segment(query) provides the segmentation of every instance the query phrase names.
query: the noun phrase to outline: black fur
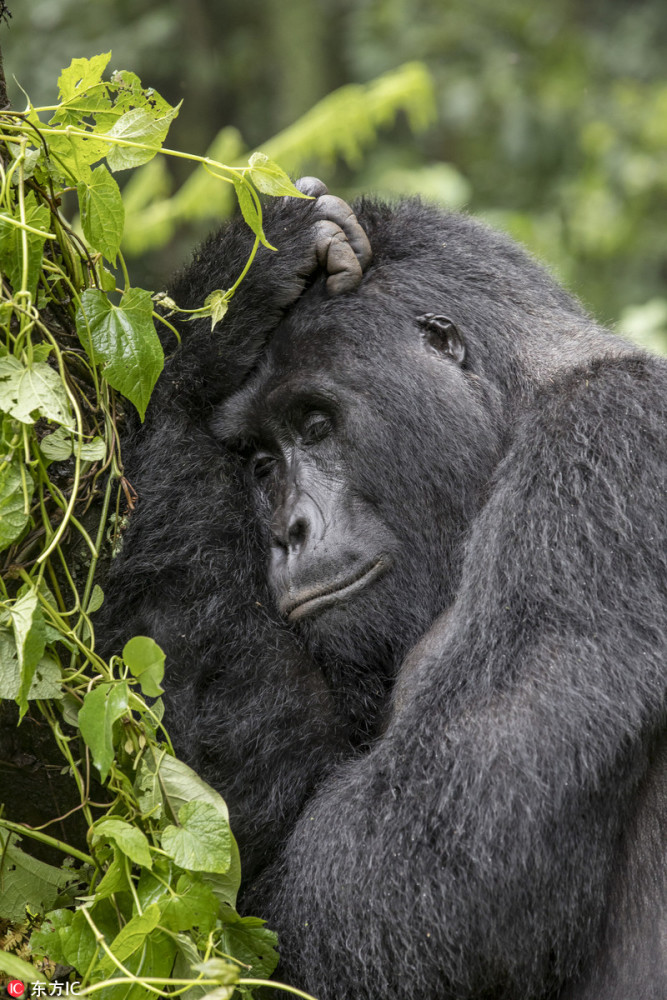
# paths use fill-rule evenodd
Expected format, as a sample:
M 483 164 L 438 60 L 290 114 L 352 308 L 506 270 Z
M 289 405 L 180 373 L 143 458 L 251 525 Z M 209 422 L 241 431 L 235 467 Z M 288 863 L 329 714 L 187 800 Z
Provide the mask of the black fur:
M 183 344 L 168 364 L 143 427 L 126 444 L 126 473 L 140 496 L 106 594 L 106 645 L 139 633 L 153 635 L 168 655 L 168 723 L 180 753 L 226 796 L 243 857 L 247 906 L 269 918 L 281 937 L 282 977 L 326 1000 L 566 1000 L 663 1000 L 667 995 L 667 779 L 665 731 L 667 635 L 666 364 L 603 332 L 520 248 L 471 220 L 406 201 L 395 208 L 363 202 L 356 210 L 375 254 L 358 291 L 329 299 L 318 277 L 283 320 L 283 310 L 299 289 L 311 219 L 309 203 L 274 204 L 267 209 L 267 235 L 281 252 L 262 251 L 219 328 L 182 324 Z M 334 382 L 352 400 L 344 444 L 350 480 L 402 542 L 402 556 L 384 590 L 348 610 L 325 636 L 280 621 L 266 584 L 266 540 L 241 460 L 210 431 L 216 406 L 244 385 L 253 369 L 255 379 L 293 372 Z M 251 244 L 243 226 L 232 225 L 210 240 L 171 292 L 182 305 L 199 304 L 210 289 L 231 285 Z M 415 366 L 420 316 L 429 311 L 452 319 L 466 346 L 464 365 L 441 361 L 442 381 L 429 381 Z

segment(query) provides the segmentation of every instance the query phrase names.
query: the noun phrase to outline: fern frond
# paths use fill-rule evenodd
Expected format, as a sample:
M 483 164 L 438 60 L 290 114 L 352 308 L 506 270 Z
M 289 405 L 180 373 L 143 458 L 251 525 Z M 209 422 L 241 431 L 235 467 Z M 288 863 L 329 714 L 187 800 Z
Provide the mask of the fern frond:
M 374 141 L 379 129 L 391 124 L 399 111 L 405 111 L 413 131 L 424 129 L 433 119 L 436 112 L 432 77 L 423 63 L 413 61 L 364 85 L 348 85 L 338 89 L 319 102 L 295 123 L 262 145 L 262 150 L 288 170 L 297 170 L 302 161 L 316 159 L 326 166 L 340 157 L 351 166 L 358 166 L 364 149 Z

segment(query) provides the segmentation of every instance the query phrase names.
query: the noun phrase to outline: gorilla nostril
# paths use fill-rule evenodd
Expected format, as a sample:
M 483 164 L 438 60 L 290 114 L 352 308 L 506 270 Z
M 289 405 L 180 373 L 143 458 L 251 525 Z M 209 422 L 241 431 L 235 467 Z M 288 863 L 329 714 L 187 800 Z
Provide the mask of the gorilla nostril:
M 288 546 L 283 534 L 272 530 L 271 533 L 271 544 L 273 548 L 281 549 L 287 551 Z
M 297 548 L 304 544 L 307 539 L 308 533 L 308 523 L 307 519 L 303 517 L 298 517 L 289 526 L 287 538 L 288 547 L 291 549 Z

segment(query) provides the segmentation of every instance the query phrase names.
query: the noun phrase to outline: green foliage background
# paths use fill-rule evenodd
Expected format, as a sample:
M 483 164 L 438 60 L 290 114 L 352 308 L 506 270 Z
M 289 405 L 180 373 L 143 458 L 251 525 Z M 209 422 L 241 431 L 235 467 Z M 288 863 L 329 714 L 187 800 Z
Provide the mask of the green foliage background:
M 5 57 L 18 79 L 40 103 L 48 101 L 52 81 L 71 57 L 108 49 L 156 86 L 173 105 L 183 97 L 186 113 L 174 124 L 171 141 L 179 149 L 205 150 L 215 141 L 227 145 L 226 163 L 259 145 L 295 173 L 320 171 L 335 192 L 347 197 L 362 189 L 388 194 L 417 191 L 448 206 L 468 208 L 511 232 L 534 250 L 605 323 L 619 323 L 653 347 L 667 346 L 667 240 L 667 83 L 664 77 L 667 25 L 662 0 L 597 0 L 584 4 L 569 0 L 348 0 L 324 5 L 316 0 L 248 0 L 242 5 L 226 0 L 94 0 L 36 0 L 14 5 L 11 32 L 5 32 Z M 422 61 L 435 78 L 435 114 L 428 129 L 417 137 L 402 117 L 357 157 L 331 148 L 324 135 L 282 156 L 266 143 L 339 87 L 366 83 L 415 59 Z M 176 231 L 165 225 L 151 249 L 128 234 L 128 251 L 141 256 L 140 281 L 159 288 L 175 265 L 186 258 L 193 241 L 211 226 L 211 216 L 184 222 L 181 212 Z M 352 96 L 338 108 L 339 131 L 363 118 Z M 178 187 L 188 173 L 180 165 L 162 182 L 161 196 Z M 218 218 L 230 211 L 232 203 L 211 199 L 210 211 Z

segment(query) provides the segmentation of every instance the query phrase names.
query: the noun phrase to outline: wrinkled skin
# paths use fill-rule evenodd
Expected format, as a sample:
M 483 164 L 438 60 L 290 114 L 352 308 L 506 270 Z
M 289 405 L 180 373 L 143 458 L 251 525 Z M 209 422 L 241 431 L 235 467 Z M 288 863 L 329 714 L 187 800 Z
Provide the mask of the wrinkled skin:
M 113 649 L 135 632 L 153 635 L 168 653 L 167 721 L 180 753 L 227 797 L 244 864 L 244 907 L 267 918 L 280 934 L 281 977 L 325 1000 L 663 1000 L 667 993 L 665 942 L 667 791 L 665 664 L 667 660 L 666 364 L 604 332 L 522 250 L 471 220 L 405 201 L 394 208 L 363 201 L 352 209 L 306 178 L 313 200 L 269 204 L 265 232 L 280 253 L 262 251 L 213 336 L 204 324 L 182 326 L 183 341 L 158 384 L 146 423 L 126 441 L 127 474 L 141 498 L 105 595 L 105 645 Z M 235 223 L 207 242 L 171 292 L 186 307 L 231 284 L 251 246 L 248 234 Z

